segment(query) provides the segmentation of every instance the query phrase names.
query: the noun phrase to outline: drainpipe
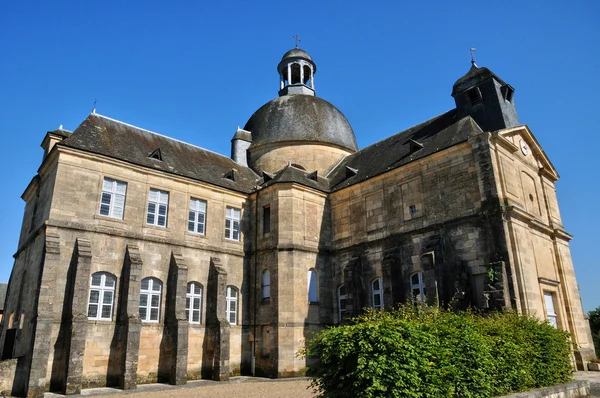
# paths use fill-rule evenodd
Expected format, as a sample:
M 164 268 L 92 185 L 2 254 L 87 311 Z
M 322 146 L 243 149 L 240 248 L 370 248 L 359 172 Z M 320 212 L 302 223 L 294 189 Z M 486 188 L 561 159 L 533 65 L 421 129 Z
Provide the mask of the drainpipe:
M 254 247 L 254 263 L 255 273 L 253 293 L 254 293 L 254 307 L 253 322 L 254 320 L 253 331 L 252 353 L 251 362 L 251 372 L 253 377 L 255 376 L 255 372 L 256 342 L 257 337 L 256 333 L 257 329 L 257 306 L 258 296 L 256 293 L 256 288 L 258 281 L 258 233 L 259 215 L 258 211 L 259 193 L 258 189 L 256 193 L 255 208 L 255 224 Z

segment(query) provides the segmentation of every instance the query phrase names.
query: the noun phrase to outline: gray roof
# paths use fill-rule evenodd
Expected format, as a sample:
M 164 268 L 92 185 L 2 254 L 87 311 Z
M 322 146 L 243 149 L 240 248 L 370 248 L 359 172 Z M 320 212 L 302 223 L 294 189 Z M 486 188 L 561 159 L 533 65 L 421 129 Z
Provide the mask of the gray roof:
M 3 311 L 6 297 L 7 291 L 8 283 L 0 283 L 0 311 Z
M 506 84 L 505 82 L 487 68 L 485 67 L 479 67 L 473 62 L 472 65 L 468 72 L 463 76 L 457 80 L 453 86 L 452 96 L 474 86 L 493 76 L 497 80 L 502 84 Z
M 265 181 L 262 185 L 262 187 L 267 187 L 276 183 L 296 183 L 319 190 L 325 192 L 329 192 L 329 187 L 328 180 L 314 173 L 317 172 L 308 172 L 289 164 L 281 170 L 276 173 L 272 178 Z
M 60 136 L 64 138 L 68 138 L 72 133 L 71 131 L 60 128 L 52 131 L 48 131 L 48 134 L 52 134 Z
M 346 157 L 328 176 L 330 180 L 330 190 L 335 191 L 366 180 L 421 158 L 425 157 L 463 142 L 483 131 L 470 116 L 458 118 L 456 108 L 441 115 L 387 138 Z
M 288 51 L 282 56 L 282 60 L 283 60 L 287 58 L 304 58 L 312 61 L 312 58 L 306 51 L 299 48 L 295 48 Z
M 308 95 L 291 94 L 282 96 L 271 101 L 264 105 L 255 112 L 245 125 L 244 130 L 250 131 L 252 135 L 252 143 L 251 148 L 270 143 L 296 141 L 311 141 L 319 143 L 330 143 L 353 151 L 357 150 L 356 138 L 352 129 L 346 118 L 335 106 L 320 98 Z
M 197 180 L 241 192 L 248 193 L 252 192 L 259 178 L 251 169 L 238 165 L 228 157 L 155 133 L 134 126 L 97 114 L 90 114 L 86 120 L 79 126 L 70 137 L 66 138 L 57 145 L 73 148 L 121 160 L 133 164 Z M 159 149 L 162 161 L 148 157 L 153 153 Z M 225 176 L 234 174 L 234 181 Z M 230 172 L 235 169 L 235 173 Z

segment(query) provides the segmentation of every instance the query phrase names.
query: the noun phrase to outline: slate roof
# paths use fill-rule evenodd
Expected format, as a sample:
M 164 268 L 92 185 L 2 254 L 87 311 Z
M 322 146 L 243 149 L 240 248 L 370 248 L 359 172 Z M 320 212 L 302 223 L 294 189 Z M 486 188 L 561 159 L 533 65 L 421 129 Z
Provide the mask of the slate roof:
M 72 134 L 56 145 L 68 147 L 117 159 L 133 164 L 185 177 L 241 192 L 248 193 L 252 192 L 259 178 L 251 169 L 238 165 L 228 157 L 152 132 L 97 114 L 90 114 L 86 119 Z M 156 151 L 159 148 L 162 161 L 150 158 L 149 155 Z M 224 176 L 235 174 L 235 182 Z M 230 172 L 235 169 L 235 173 Z
M 64 138 L 67 138 L 72 135 L 72 133 L 71 131 L 60 128 L 52 131 L 49 131 L 46 133 L 51 134 L 52 134 L 60 136 Z
M 330 181 L 330 190 L 335 191 L 363 181 L 393 169 L 461 143 L 483 132 L 483 131 L 471 117 L 467 116 L 459 119 L 456 108 L 443 114 L 387 138 L 348 156 L 327 175 Z M 416 143 L 411 143 L 412 138 Z M 422 144 L 422 149 L 417 143 Z M 357 174 L 353 175 L 355 169 Z
M 452 96 L 478 84 L 491 77 L 493 77 L 497 80 L 503 85 L 506 83 L 486 67 L 479 67 L 473 63 L 471 67 L 467 73 L 456 81 L 454 85 L 453 84 Z
M 262 185 L 262 187 L 267 187 L 277 183 L 297 183 L 312 188 L 325 192 L 329 192 L 329 184 L 328 180 L 320 176 L 314 174 L 314 172 L 308 172 L 292 165 L 288 165 L 279 171 L 270 179 L 266 179 Z M 310 178 L 312 174 L 314 178 Z

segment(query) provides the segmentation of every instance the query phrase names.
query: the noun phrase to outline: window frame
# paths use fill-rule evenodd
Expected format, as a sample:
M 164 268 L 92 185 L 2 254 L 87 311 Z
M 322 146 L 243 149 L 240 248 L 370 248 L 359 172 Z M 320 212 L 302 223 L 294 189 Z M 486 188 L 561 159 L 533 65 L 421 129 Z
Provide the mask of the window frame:
M 102 271 L 93 273 L 90 277 L 90 284 L 88 297 L 87 316 L 88 320 L 103 321 L 112 321 L 114 310 L 114 305 L 115 299 L 117 278 L 112 274 Z M 110 293 L 112 294 L 110 305 L 110 315 L 107 317 L 103 317 L 103 308 L 108 305 L 105 301 L 105 294 Z M 96 316 L 90 316 L 90 305 L 96 305 Z M 93 290 L 94 291 L 98 292 L 97 302 L 93 303 L 91 302 Z M 101 276 L 100 285 L 93 285 L 94 276 Z M 113 287 L 107 286 L 106 282 L 109 277 L 113 282 Z
M 241 209 L 230 206 L 226 206 L 225 225 L 225 239 L 233 241 L 240 241 L 241 233 Z M 237 230 L 235 227 L 237 221 Z M 237 238 L 235 237 L 235 233 L 237 233 Z
M 161 312 L 163 285 L 162 281 L 157 278 L 151 277 L 146 277 L 141 280 L 140 285 L 140 299 L 138 307 L 140 312 L 139 314 L 140 318 L 143 323 L 160 323 L 160 318 Z M 158 305 L 156 306 L 152 305 L 152 299 L 154 295 L 158 295 Z M 156 315 L 157 313 L 156 319 L 152 319 L 152 308 L 157 310 Z M 148 289 L 142 289 L 143 284 L 146 279 L 148 282 Z M 146 304 L 144 307 L 142 304 L 142 296 L 146 294 Z M 146 315 L 144 318 L 141 313 L 142 308 L 146 310 Z M 158 285 L 159 290 L 154 290 L 154 284 Z
M 207 205 L 207 201 L 198 198 L 190 197 L 189 205 L 188 218 L 188 232 L 200 235 L 206 235 L 206 225 Z M 204 216 L 202 222 L 199 221 L 200 215 Z M 202 227 L 202 232 L 198 231 L 200 224 Z M 194 202 L 197 204 L 195 208 L 192 207 Z M 201 209 L 203 204 L 204 210 Z M 190 226 L 193 228 L 190 231 Z M 193 220 L 191 219 L 193 216 Z
M 269 269 L 264 269 L 261 275 L 261 295 L 263 300 L 269 300 L 271 296 L 270 293 L 270 288 L 271 282 L 270 273 Z M 266 282 L 265 280 L 266 277 Z
M 349 295 L 346 289 L 345 284 L 343 284 L 338 287 L 337 291 L 338 305 L 338 313 L 339 317 L 338 318 L 340 323 L 343 321 L 348 311 L 347 308 L 347 302 L 345 302 L 349 299 Z M 344 300 L 344 305 L 342 309 L 342 306 L 342 300 Z M 344 293 L 342 296 L 342 289 L 344 289 Z
M 202 311 L 203 285 L 196 281 L 192 281 L 187 284 L 186 295 L 186 317 L 190 324 L 202 324 Z M 193 303 L 196 299 L 199 300 L 199 308 L 197 309 L 193 308 Z M 198 320 L 196 321 L 193 320 L 195 311 L 198 313 Z M 197 292 L 195 288 L 198 288 Z
M 168 214 L 169 196 L 169 192 L 165 191 L 155 188 L 149 188 L 148 200 L 146 218 L 146 224 L 149 225 L 163 228 L 167 227 Z M 164 207 L 164 215 L 160 215 L 161 207 Z M 152 200 L 152 195 L 154 193 L 157 195 L 156 200 Z M 160 217 L 164 217 L 164 222 L 162 225 L 160 222 Z M 154 217 L 153 218 L 153 222 L 149 222 L 150 216 Z M 154 205 L 154 209 L 151 213 L 151 205 Z M 163 199 L 164 196 L 167 199 Z
M 110 177 L 103 177 L 99 205 L 98 214 L 103 217 L 107 217 L 122 220 L 124 219 L 124 215 L 127 189 L 127 183 Z M 103 214 L 102 212 L 103 206 L 108 207 L 108 214 Z M 105 184 L 107 183 L 111 183 L 111 188 L 106 190 Z M 122 198 L 122 203 L 120 206 L 116 204 L 117 200 Z M 103 200 L 106 194 L 108 197 L 108 203 L 104 203 Z M 123 193 L 119 193 L 118 187 L 124 187 Z M 120 215 L 114 213 L 116 209 L 120 209 L 121 211 Z
M 238 318 L 239 290 L 235 286 L 229 285 L 226 289 L 226 315 L 227 319 L 231 325 L 238 325 Z M 231 310 L 231 303 L 234 303 L 234 311 Z M 235 316 L 234 317 L 234 322 L 231 321 L 231 315 Z M 235 296 L 231 294 L 234 292 Z
M 546 319 L 551 326 L 558 329 L 558 315 L 556 311 L 555 300 L 555 294 L 550 291 L 543 291 L 544 302 L 544 306 L 546 314 Z M 549 304 L 551 304 L 551 309 L 549 305 Z
M 319 302 L 318 285 L 318 276 L 317 272 L 314 268 L 310 268 L 307 273 L 307 298 L 309 304 L 315 304 Z M 311 287 L 315 287 L 313 289 L 313 294 L 311 294 Z M 314 283 L 312 283 L 313 280 L 312 275 L 314 275 Z
M 411 297 L 411 301 L 416 305 L 418 304 L 425 305 L 427 300 L 426 293 L 426 289 L 425 285 L 422 271 L 412 273 L 409 277 L 409 285 Z M 418 274 L 418 283 L 416 284 L 413 283 L 413 277 Z M 419 299 L 415 299 L 415 290 L 419 290 Z
M 372 308 L 376 309 L 380 309 L 384 308 L 383 286 L 383 281 L 382 277 L 378 277 L 371 281 L 372 303 Z M 375 296 L 378 295 L 379 297 L 379 305 L 375 305 Z M 379 289 L 375 289 L 374 285 L 377 281 L 379 284 Z

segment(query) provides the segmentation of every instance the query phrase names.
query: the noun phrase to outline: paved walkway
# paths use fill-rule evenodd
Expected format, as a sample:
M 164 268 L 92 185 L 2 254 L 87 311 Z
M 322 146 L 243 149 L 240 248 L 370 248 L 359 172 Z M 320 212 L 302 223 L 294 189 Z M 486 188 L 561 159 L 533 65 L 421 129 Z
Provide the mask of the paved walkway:
M 83 390 L 81 395 L 72 397 L 89 397 L 100 396 L 104 398 L 120 398 L 124 396 L 140 398 L 159 398 L 167 396 L 176 397 L 206 397 L 215 398 L 219 397 L 236 398 L 286 398 L 290 397 L 299 398 L 312 398 L 316 396 L 310 387 L 309 378 L 277 379 L 242 377 L 233 377 L 230 382 L 216 382 L 208 380 L 189 381 L 185 386 L 173 386 L 165 384 L 149 384 L 139 385 L 137 389 L 127 391 L 111 388 L 99 388 Z M 576 372 L 574 379 L 579 380 L 588 380 L 591 385 L 591 397 L 600 398 L 600 372 Z M 59 398 L 65 396 L 56 394 L 46 393 L 46 397 Z

